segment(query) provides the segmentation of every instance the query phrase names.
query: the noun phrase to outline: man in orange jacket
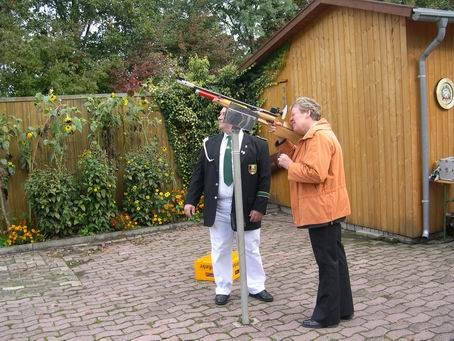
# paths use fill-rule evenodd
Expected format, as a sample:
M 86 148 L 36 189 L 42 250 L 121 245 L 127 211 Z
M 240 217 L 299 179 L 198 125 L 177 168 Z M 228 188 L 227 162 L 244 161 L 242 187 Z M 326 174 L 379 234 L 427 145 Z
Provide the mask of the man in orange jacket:
M 300 228 L 309 228 L 309 234 L 314 254 L 319 270 L 319 284 L 316 305 L 311 318 L 303 321 L 303 326 L 309 328 L 321 328 L 334 327 L 342 320 L 350 320 L 353 316 L 354 310 L 347 261 L 341 239 L 341 222 L 351 213 L 349 199 L 346 186 L 342 150 L 338 140 L 326 119 L 321 119 L 320 106 L 315 100 L 307 97 L 299 97 L 292 107 L 290 122 L 293 130 L 303 136 L 296 145 L 287 140 L 278 140 L 277 145 L 281 154 L 278 159 L 279 166 L 288 170 L 288 177 L 290 189 L 292 215 L 296 226 Z M 274 126 L 270 125 L 270 132 L 276 130 Z

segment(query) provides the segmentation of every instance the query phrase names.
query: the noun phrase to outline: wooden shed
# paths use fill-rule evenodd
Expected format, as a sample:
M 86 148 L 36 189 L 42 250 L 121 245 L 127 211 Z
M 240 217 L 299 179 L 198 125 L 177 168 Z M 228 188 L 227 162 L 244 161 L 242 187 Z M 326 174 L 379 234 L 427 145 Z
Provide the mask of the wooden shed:
M 454 156 L 454 109 L 444 109 L 438 104 L 435 92 L 438 82 L 443 78 L 454 79 L 454 29 L 451 23 L 453 12 L 422 9 L 381 2 L 357 0 L 315 0 L 280 30 L 242 64 L 243 68 L 264 62 L 271 53 L 284 46 L 289 46 L 283 69 L 279 71 L 275 84 L 264 91 L 265 108 L 276 106 L 281 108 L 292 103 L 299 96 L 313 97 L 322 105 L 322 114 L 331 124 L 343 147 L 348 188 L 352 207 L 352 215 L 347 219 L 349 224 L 410 238 L 427 237 L 442 230 L 443 212 L 442 186 L 425 180 L 437 159 Z M 290 203 L 286 172 L 280 171 L 272 177 L 272 200 L 287 207 Z M 274 139 L 263 127 L 260 134 L 268 138 L 271 153 L 274 149 Z M 426 73 L 421 73 L 421 60 Z M 427 196 L 423 197 L 426 185 Z M 450 197 L 454 192 L 451 187 Z

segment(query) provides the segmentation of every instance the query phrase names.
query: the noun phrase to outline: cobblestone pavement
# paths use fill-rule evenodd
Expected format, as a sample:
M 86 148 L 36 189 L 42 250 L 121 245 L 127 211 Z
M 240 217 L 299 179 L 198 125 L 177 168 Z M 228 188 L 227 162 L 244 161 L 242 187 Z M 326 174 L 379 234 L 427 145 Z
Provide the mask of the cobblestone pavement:
M 349 265 L 356 312 L 353 320 L 344 322 L 335 328 L 319 330 L 304 329 L 300 324 L 301 319 L 310 317 L 316 293 L 318 273 L 312 253 L 307 231 L 293 228 L 288 214 L 278 213 L 266 217 L 262 231 L 262 254 L 267 277 L 267 289 L 276 297 L 273 303 L 263 303 L 253 299 L 249 300 L 250 325 L 242 325 L 239 282 L 235 281 L 231 301 L 225 306 L 214 305 L 214 283 L 193 280 L 193 261 L 209 251 L 209 238 L 207 229 L 196 225 L 100 245 L 89 245 L 35 252 L 8 254 L 0 257 L 0 340 L 308 340 L 454 340 L 454 243 L 431 242 L 423 244 L 392 243 L 369 239 L 346 231 L 343 236 Z

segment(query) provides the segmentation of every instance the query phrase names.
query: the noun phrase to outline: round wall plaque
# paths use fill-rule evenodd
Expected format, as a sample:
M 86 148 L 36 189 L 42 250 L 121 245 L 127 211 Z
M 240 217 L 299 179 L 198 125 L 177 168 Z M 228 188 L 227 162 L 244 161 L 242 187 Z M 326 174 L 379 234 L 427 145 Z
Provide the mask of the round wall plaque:
M 437 83 L 436 92 L 436 97 L 438 102 L 441 107 L 447 110 L 452 108 L 454 105 L 454 85 L 452 81 L 448 78 L 443 78 Z

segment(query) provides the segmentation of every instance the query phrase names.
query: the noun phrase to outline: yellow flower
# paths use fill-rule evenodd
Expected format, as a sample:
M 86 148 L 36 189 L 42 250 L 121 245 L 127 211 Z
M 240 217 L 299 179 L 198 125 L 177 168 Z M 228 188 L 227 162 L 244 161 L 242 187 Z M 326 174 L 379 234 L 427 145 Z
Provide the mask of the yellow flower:
M 68 116 L 66 116 L 64 120 L 65 123 L 69 125 L 70 124 L 72 123 L 72 118 Z
M 166 192 L 165 195 L 166 198 L 170 196 L 170 192 Z
M 115 93 L 112 92 L 111 95 L 112 98 L 116 98 L 117 97 Z
M 53 94 L 52 93 L 49 97 L 49 101 L 52 103 L 54 103 L 56 100 L 57 98 L 58 97 Z
M 123 101 L 123 106 L 127 106 L 129 102 L 130 101 L 126 98 L 124 98 Z
M 28 132 L 26 135 L 27 139 L 32 139 L 33 137 L 33 133 L 32 132 Z
M 68 133 L 70 133 L 72 130 L 72 126 L 70 125 L 65 125 L 64 127 L 64 131 Z
M 150 199 L 149 195 L 147 195 L 146 198 L 148 201 Z

